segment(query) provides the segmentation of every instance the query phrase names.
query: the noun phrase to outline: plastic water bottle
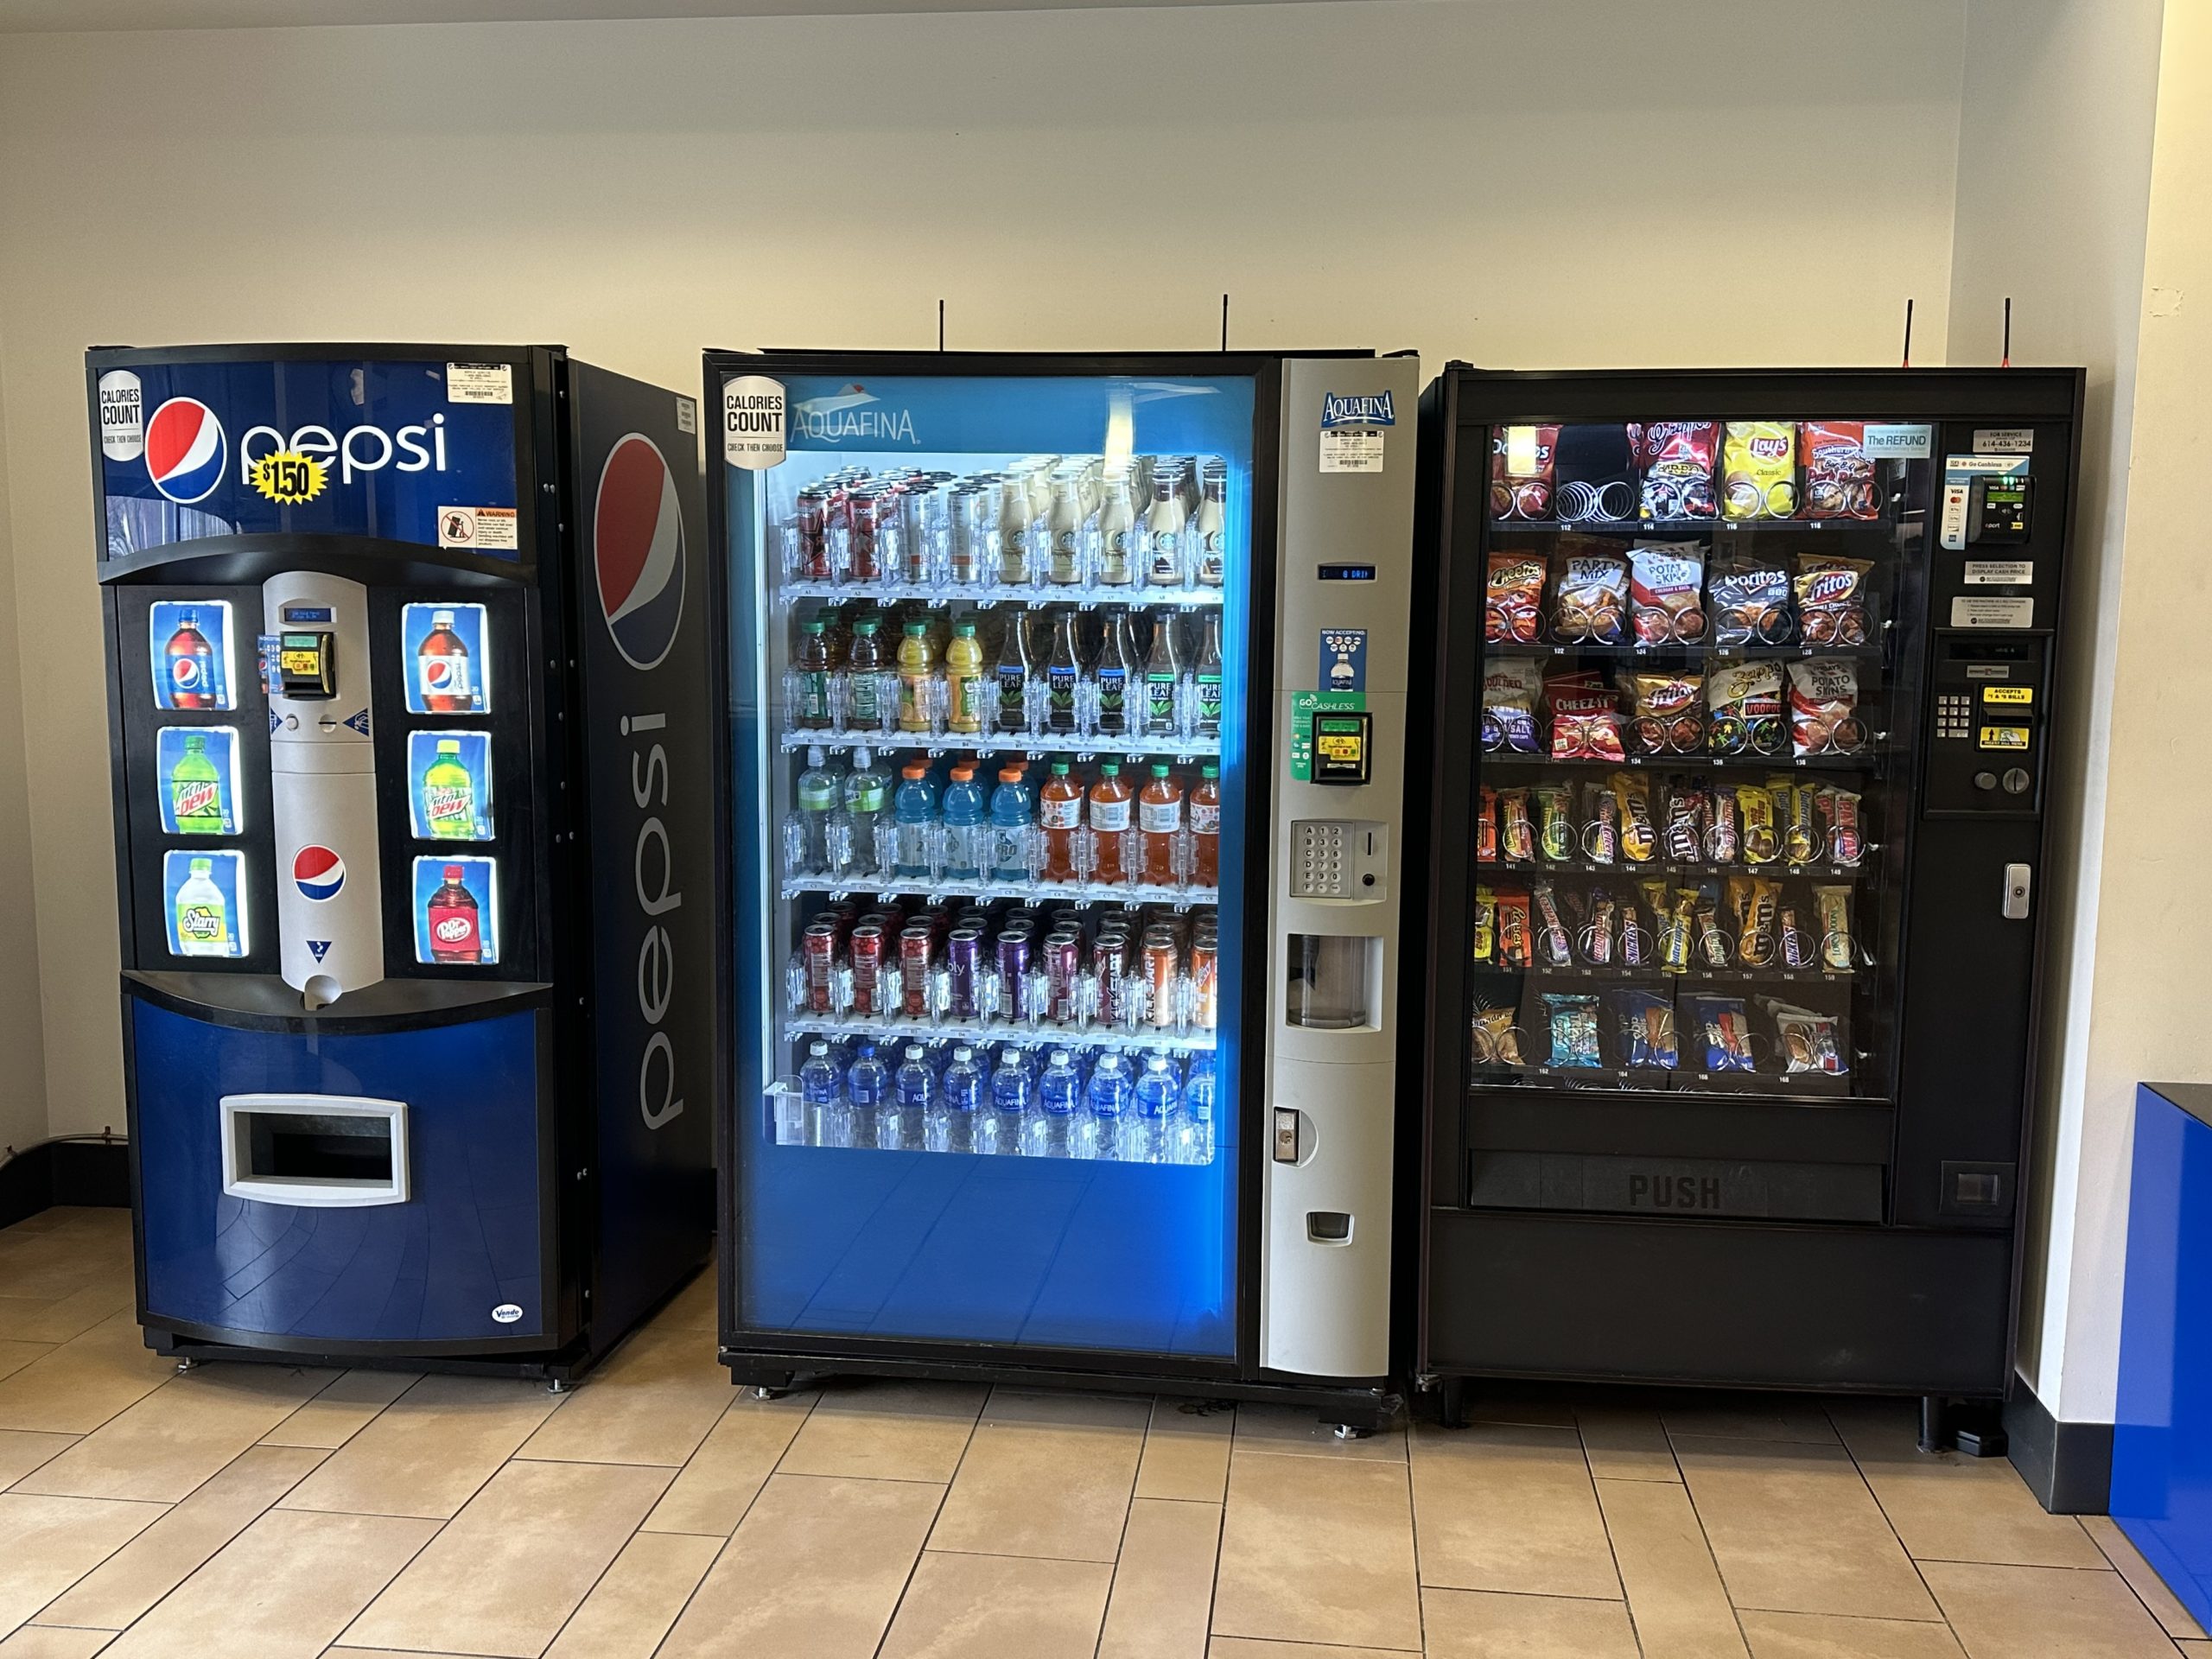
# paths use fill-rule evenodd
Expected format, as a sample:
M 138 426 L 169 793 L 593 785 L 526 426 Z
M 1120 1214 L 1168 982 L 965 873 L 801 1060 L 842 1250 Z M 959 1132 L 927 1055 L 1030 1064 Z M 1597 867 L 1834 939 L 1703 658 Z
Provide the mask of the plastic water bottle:
M 891 779 L 874 761 L 871 751 L 864 747 L 855 751 L 853 769 L 842 779 L 842 792 L 844 810 L 851 825 L 853 864 L 856 869 L 874 873 L 880 869 L 877 854 L 877 826 L 885 815 L 891 792 Z
M 936 1091 L 934 1076 L 927 1063 L 923 1046 L 912 1043 L 905 1047 L 903 1062 L 894 1076 L 892 1102 L 877 1114 L 875 1146 L 883 1150 L 913 1149 L 923 1145 L 924 1126 Z
M 902 779 L 893 797 L 893 811 L 897 834 L 897 874 L 909 880 L 929 880 L 931 875 L 932 849 L 938 817 L 937 791 L 929 779 L 927 761 L 912 760 L 902 768 Z
M 1124 1141 L 1133 1089 L 1131 1071 L 1124 1055 L 1110 1050 L 1100 1057 L 1091 1074 L 1088 1092 L 1088 1103 L 1096 1150 L 1094 1155 L 1105 1158 L 1123 1158 L 1130 1155 Z
M 990 816 L 993 871 L 998 880 L 1027 882 L 1030 878 L 1029 843 L 1033 814 L 1029 792 L 1022 779 L 1022 768 L 1017 764 L 1002 768 L 991 798 Z
M 1182 1091 L 1183 1116 L 1176 1133 L 1177 1162 L 1201 1166 L 1210 1164 L 1214 1159 L 1217 1084 L 1212 1052 L 1196 1052 L 1191 1058 Z
M 931 1152 L 962 1153 L 987 1150 L 977 1142 L 977 1128 L 988 1116 L 986 1081 L 969 1046 L 959 1046 L 953 1050 L 952 1059 L 941 1077 L 939 1090 L 925 1121 L 925 1147 Z
M 1135 1116 L 1128 1126 L 1129 1148 L 1126 1154 L 1134 1161 L 1157 1163 L 1172 1162 L 1175 1150 L 1174 1134 L 1179 1090 L 1166 1054 L 1156 1052 L 1147 1056 L 1144 1070 L 1135 1084 Z
M 1038 1086 L 1039 1111 L 1025 1127 L 1022 1149 L 1027 1155 L 1057 1158 L 1076 1156 L 1078 1150 L 1076 1128 L 1081 1101 L 1081 1078 L 1074 1067 L 1072 1056 L 1067 1050 L 1053 1050 Z
M 837 1067 L 830 1058 L 828 1042 L 817 1040 L 809 1045 L 808 1058 L 799 1071 L 804 1119 L 798 1128 L 800 1143 L 823 1146 L 842 1146 L 846 1126 Z
M 850 1146 L 876 1147 L 878 1114 L 888 1103 L 892 1081 L 888 1068 L 877 1054 L 874 1042 L 862 1038 L 855 1043 L 855 1056 L 846 1076 L 846 1094 L 850 1113 Z
M 953 765 L 943 798 L 942 813 L 944 830 L 945 877 L 954 880 L 974 880 L 982 877 L 988 838 L 987 822 L 989 811 L 983 786 L 975 780 L 975 763 L 963 761 Z
M 798 806 L 804 829 L 804 861 L 809 870 L 823 873 L 832 869 L 830 825 L 842 804 L 841 776 L 829 768 L 825 751 L 817 747 L 807 751 L 808 766 L 798 779 L 797 794 Z
M 1032 1083 L 1021 1050 L 1010 1046 L 1001 1049 L 999 1064 L 990 1080 L 992 1151 L 1008 1154 L 1027 1149 L 1023 1145 L 1024 1131 L 1031 1116 Z

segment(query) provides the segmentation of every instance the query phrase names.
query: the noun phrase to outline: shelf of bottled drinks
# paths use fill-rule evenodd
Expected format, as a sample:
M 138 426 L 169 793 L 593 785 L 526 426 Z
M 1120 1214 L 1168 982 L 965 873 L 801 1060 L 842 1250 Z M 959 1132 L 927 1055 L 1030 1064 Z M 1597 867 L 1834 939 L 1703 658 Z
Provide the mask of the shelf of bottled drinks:
M 1026 457 L 982 474 L 845 467 L 795 487 L 769 514 L 772 599 L 786 620 L 772 743 L 798 772 L 779 823 L 779 896 L 793 936 L 779 1015 L 779 1043 L 794 1069 L 768 1088 L 769 1130 L 779 1145 L 1206 1165 L 1214 1161 L 1225 563 L 1230 542 L 1224 467 L 1208 457 Z

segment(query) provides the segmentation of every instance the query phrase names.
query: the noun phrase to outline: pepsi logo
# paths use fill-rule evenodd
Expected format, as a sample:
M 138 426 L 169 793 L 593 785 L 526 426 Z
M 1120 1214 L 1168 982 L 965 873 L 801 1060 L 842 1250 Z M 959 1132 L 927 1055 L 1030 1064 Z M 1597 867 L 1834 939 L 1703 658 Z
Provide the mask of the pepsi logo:
M 457 666 L 453 659 L 442 658 L 425 658 L 421 665 L 423 688 L 428 691 L 441 692 L 454 688 L 457 677 Z
M 321 845 L 311 843 L 299 849 L 293 861 L 291 875 L 301 894 L 311 901 L 324 901 L 335 898 L 346 882 L 345 863 L 338 852 Z
M 145 423 L 144 460 L 150 480 L 162 496 L 179 504 L 193 504 L 209 496 L 222 480 L 226 458 L 226 441 L 221 423 L 212 410 L 194 398 L 178 397 L 164 402 Z
M 209 677 L 206 665 L 196 656 L 171 657 L 169 664 L 173 685 L 179 692 L 198 692 Z
M 633 668 L 647 671 L 658 666 L 672 647 L 682 616 L 686 578 L 684 534 L 676 481 L 659 448 L 645 435 L 632 433 L 614 444 L 602 470 L 594 506 L 594 559 L 598 592 L 606 624 L 619 652 Z

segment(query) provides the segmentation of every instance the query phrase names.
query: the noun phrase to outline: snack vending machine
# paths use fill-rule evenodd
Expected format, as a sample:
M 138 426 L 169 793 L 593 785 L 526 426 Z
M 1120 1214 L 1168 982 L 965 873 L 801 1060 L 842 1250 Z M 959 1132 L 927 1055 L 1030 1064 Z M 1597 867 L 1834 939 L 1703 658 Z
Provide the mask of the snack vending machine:
M 1428 797 L 1427 1139 L 1418 1369 L 1455 1406 L 1460 1378 L 1503 1375 L 1891 1390 L 1942 1399 L 2001 1396 L 2009 1381 L 2023 1160 L 2037 1015 L 2050 736 L 2083 379 L 2075 370 L 1500 374 L 1452 365 L 1427 394 L 1423 594 L 1433 594 L 1433 777 Z
M 707 1255 L 715 1002 L 705 608 L 688 566 L 702 531 L 696 402 L 575 361 L 559 347 L 249 346 L 90 352 L 87 375 L 109 687 L 125 1059 L 142 1325 L 161 1351 L 506 1370 L 563 1382 L 592 1363 Z
M 1349 1427 L 1387 1411 L 1395 965 L 1416 364 L 1363 354 L 1079 357 L 714 353 L 707 394 L 722 424 L 714 491 L 727 644 L 735 1094 L 722 1154 L 722 1354 L 735 1379 L 770 1389 L 820 1371 L 1014 1377 L 1220 1394 L 1300 1392 Z

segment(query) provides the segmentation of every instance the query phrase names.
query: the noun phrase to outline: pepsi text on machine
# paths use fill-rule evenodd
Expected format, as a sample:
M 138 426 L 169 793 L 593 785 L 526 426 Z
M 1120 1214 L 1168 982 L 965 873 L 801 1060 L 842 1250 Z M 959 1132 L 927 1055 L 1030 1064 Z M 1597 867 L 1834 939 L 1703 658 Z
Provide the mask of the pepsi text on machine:
M 683 616 L 687 565 L 683 516 L 674 476 L 657 444 L 641 433 L 629 433 L 612 446 L 601 477 L 594 510 L 594 552 L 597 591 L 608 636 L 623 661 L 640 677 L 650 676 L 673 650 Z M 664 815 L 675 782 L 664 710 L 622 713 L 617 728 L 627 743 L 628 796 L 637 815 L 631 837 L 632 890 L 641 929 L 635 957 L 637 1007 L 647 1033 L 639 1053 L 637 1083 L 639 1115 L 647 1128 L 658 1131 L 685 1109 L 669 1015 L 675 1001 L 678 957 L 669 919 L 683 905 L 676 848 Z

